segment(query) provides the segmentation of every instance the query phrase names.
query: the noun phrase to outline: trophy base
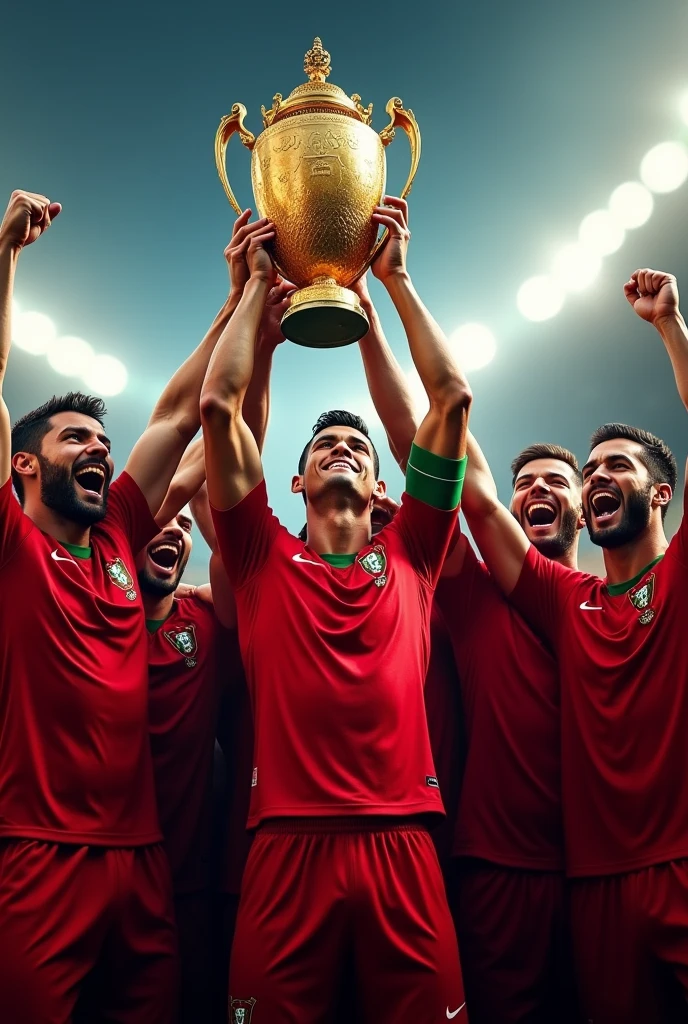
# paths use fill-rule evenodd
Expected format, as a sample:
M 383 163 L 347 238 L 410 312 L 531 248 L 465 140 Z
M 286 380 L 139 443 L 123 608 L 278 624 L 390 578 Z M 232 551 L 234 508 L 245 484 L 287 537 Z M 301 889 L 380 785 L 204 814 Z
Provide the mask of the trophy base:
M 289 307 L 282 318 L 281 325 L 285 337 L 295 343 L 305 347 L 326 349 L 345 346 L 361 339 L 369 329 L 369 322 L 356 294 L 330 280 L 323 280 L 292 293 Z

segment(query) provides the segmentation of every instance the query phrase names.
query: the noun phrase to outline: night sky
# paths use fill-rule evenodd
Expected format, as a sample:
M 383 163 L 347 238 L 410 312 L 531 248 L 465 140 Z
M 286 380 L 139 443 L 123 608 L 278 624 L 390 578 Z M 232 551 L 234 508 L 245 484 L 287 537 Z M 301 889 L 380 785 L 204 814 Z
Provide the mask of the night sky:
M 470 376 L 475 394 L 471 427 L 487 453 L 504 499 L 510 495 L 508 464 L 517 450 L 538 439 L 562 443 L 585 459 L 589 434 L 602 421 L 621 420 L 651 429 L 672 445 L 681 465 L 688 452 L 688 424 L 660 338 L 625 303 L 622 284 L 638 265 L 675 272 L 688 310 L 688 185 L 656 199 L 654 213 L 605 264 L 594 286 L 569 298 L 561 314 L 543 323 L 530 323 L 517 312 L 515 294 L 524 279 L 547 270 L 558 247 L 575 239 L 582 216 L 605 205 L 614 187 L 637 176 L 641 158 L 651 146 L 669 139 L 688 141 L 688 128 L 678 114 L 678 99 L 688 91 L 688 8 L 677 0 L 548 2 L 408 5 L 368 4 L 140 4 L 95 5 L 76 0 L 57 5 L 36 0 L 27 12 L 16 5 L 3 18 L 3 88 L 0 97 L 0 202 L 16 187 L 42 192 L 65 207 L 49 235 L 22 255 L 15 292 L 21 307 L 47 313 L 63 334 L 78 335 L 127 364 L 130 386 L 107 402 L 115 462 L 120 470 L 165 381 L 200 339 L 227 294 L 223 254 L 234 219 L 215 172 L 212 141 L 219 121 L 237 100 L 247 105 L 251 130 L 261 130 L 260 107 L 303 81 L 302 58 L 317 33 L 332 56 L 331 81 L 373 103 L 376 131 L 387 123 L 384 105 L 395 94 L 414 110 L 422 131 L 423 156 L 412 194 L 410 268 L 417 288 L 447 333 L 469 320 L 490 326 L 499 344 L 495 361 Z M 284 343 L 276 357 L 265 467 L 271 503 L 286 525 L 298 531 L 303 521 L 302 499 L 288 492 L 299 453 L 320 411 L 341 406 L 370 415 L 358 348 L 318 352 Z M 13 418 L 79 382 L 55 374 L 44 358 L 13 350 L 4 390 Z M 230 180 L 241 203 L 251 204 L 249 154 L 233 139 L 229 157 Z M 405 369 L 412 364 L 394 311 L 375 283 L 372 287 L 390 341 Z M 388 151 L 388 191 L 401 189 L 409 162 L 406 138 L 400 133 Z M 402 480 L 373 421 L 384 476 L 393 495 L 402 491 Z M 203 579 L 206 552 L 199 541 L 188 575 Z M 585 550 L 586 565 L 599 565 L 598 553 Z

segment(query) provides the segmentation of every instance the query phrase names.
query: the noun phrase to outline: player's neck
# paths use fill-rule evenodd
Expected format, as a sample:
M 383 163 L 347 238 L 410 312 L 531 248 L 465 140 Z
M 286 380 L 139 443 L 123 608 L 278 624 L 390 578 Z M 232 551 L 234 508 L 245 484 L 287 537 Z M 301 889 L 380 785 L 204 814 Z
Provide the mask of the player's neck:
M 632 579 L 659 556 L 666 551 L 668 544 L 661 521 L 651 523 L 641 535 L 628 544 L 617 548 L 603 549 L 604 559 L 607 581 L 611 585 L 622 583 Z
M 161 596 L 146 593 L 142 588 L 142 600 L 146 619 L 157 621 L 165 620 L 171 613 L 173 609 L 174 603 L 175 592 L 159 597 Z
M 307 512 L 307 529 L 308 545 L 319 554 L 355 554 L 370 542 L 371 532 L 370 513 L 367 509 L 365 514 L 357 513 L 353 508 L 329 508 L 321 511 L 309 506 Z
M 551 559 L 553 561 L 569 569 L 578 570 L 577 543 L 574 547 L 570 548 L 562 554 Z
M 86 548 L 90 546 L 90 527 L 75 522 L 58 514 L 39 501 L 33 502 L 27 499 L 24 511 L 38 529 L 47 534 L 58 542 Z

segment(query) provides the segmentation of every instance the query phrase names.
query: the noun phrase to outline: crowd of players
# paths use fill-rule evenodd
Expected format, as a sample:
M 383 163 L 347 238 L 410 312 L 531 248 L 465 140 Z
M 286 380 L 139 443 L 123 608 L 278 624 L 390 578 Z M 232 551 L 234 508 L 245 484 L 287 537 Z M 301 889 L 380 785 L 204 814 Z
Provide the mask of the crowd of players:
M 390 236 L 372 268 L 400 316 L 430 408 L 420 424 L 363 279 L 354 286 L 371 323 L 360 349 L 370 393 L 406 482 L 400 506 L 387 493 L 365 422 L 343 409 L 322 414 L 300 456 L 291 491 L 303 497 L 307 524 L 298 538 L 282 527 L 269 509 L 260 455 L 267 427 L 271 364 L 291 286 L 277 276 L 269 254 L 274 228 L 246 211 L 236 222 L 228 249 L 230 294 L 201 343 L 174 375 L 116 480 L 101 399 L 76 393 L 53 399 L 11 424 L 0 398 L 0 1017 L 4 1024 L 214 1024 L 321 1024 L 354 1020 L 387 1024 L 472 1020 L 473 1024 L 646 1024 L 688 1021 L 688 821 L 683 808 L 688 766 L 687 526 L 667 542 L 663 522 L 677 482 L 676 460 L 664 442 L 642 429 L 613 422 L 595 430 L 584 466 L 558 444 L 538 443 L 515 456 L 510 508 L 501 505 L 487 462 L 468 429 L 471 389 L 411 282 L 405 263 L 409 237 L 405 201 L 386 196 L 373 218 Z M 42 195 L 14 192 L 0 228 L 0 384 L 10 351 L 13 280 L 20 252 L 44 233 L 61 209 Z M 639 269 L 623 287 L 634 312 L 657 328 L 671 360 L 679 393 L 688 408 L 688 335 L 671 274 Z M 195 524 L 211 548 L 208 585 L 182 584 Z M 577 571 L 578 538 L 583 527 L 604 552 L 605 579 Z M 459 528 L 459 501 L 482 560 Z

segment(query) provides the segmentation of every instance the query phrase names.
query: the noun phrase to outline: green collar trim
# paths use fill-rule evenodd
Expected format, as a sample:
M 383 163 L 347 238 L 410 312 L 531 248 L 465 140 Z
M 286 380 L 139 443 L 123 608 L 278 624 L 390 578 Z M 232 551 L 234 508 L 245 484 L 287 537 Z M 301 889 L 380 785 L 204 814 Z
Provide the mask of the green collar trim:
M 345 568 L 353 564 L 358 554 L 343 553 L 345 554 L 322 554 L 320 557 L 329 564 L 337 568 Z
M 625 594 L 637 584 L 650 569 L 663 559 L 665 553 L 662 553 L 642 569 L 635 577 L 630 580 L 616 584 L 607 584 L 607 591 L 610 596 L 617 596 Z
M 81 559 L 89 559 L 92 555 L 92 548 L 89 546 L 80 546 L 64 542 L 61 542 L 62 546 L 72 555 Z
M 146 619 L 146 627 L 149 633 L 155 633 L 166 620 L 174 613 L 175 610 L 174 603 L 168 615 L 161 619 Z

